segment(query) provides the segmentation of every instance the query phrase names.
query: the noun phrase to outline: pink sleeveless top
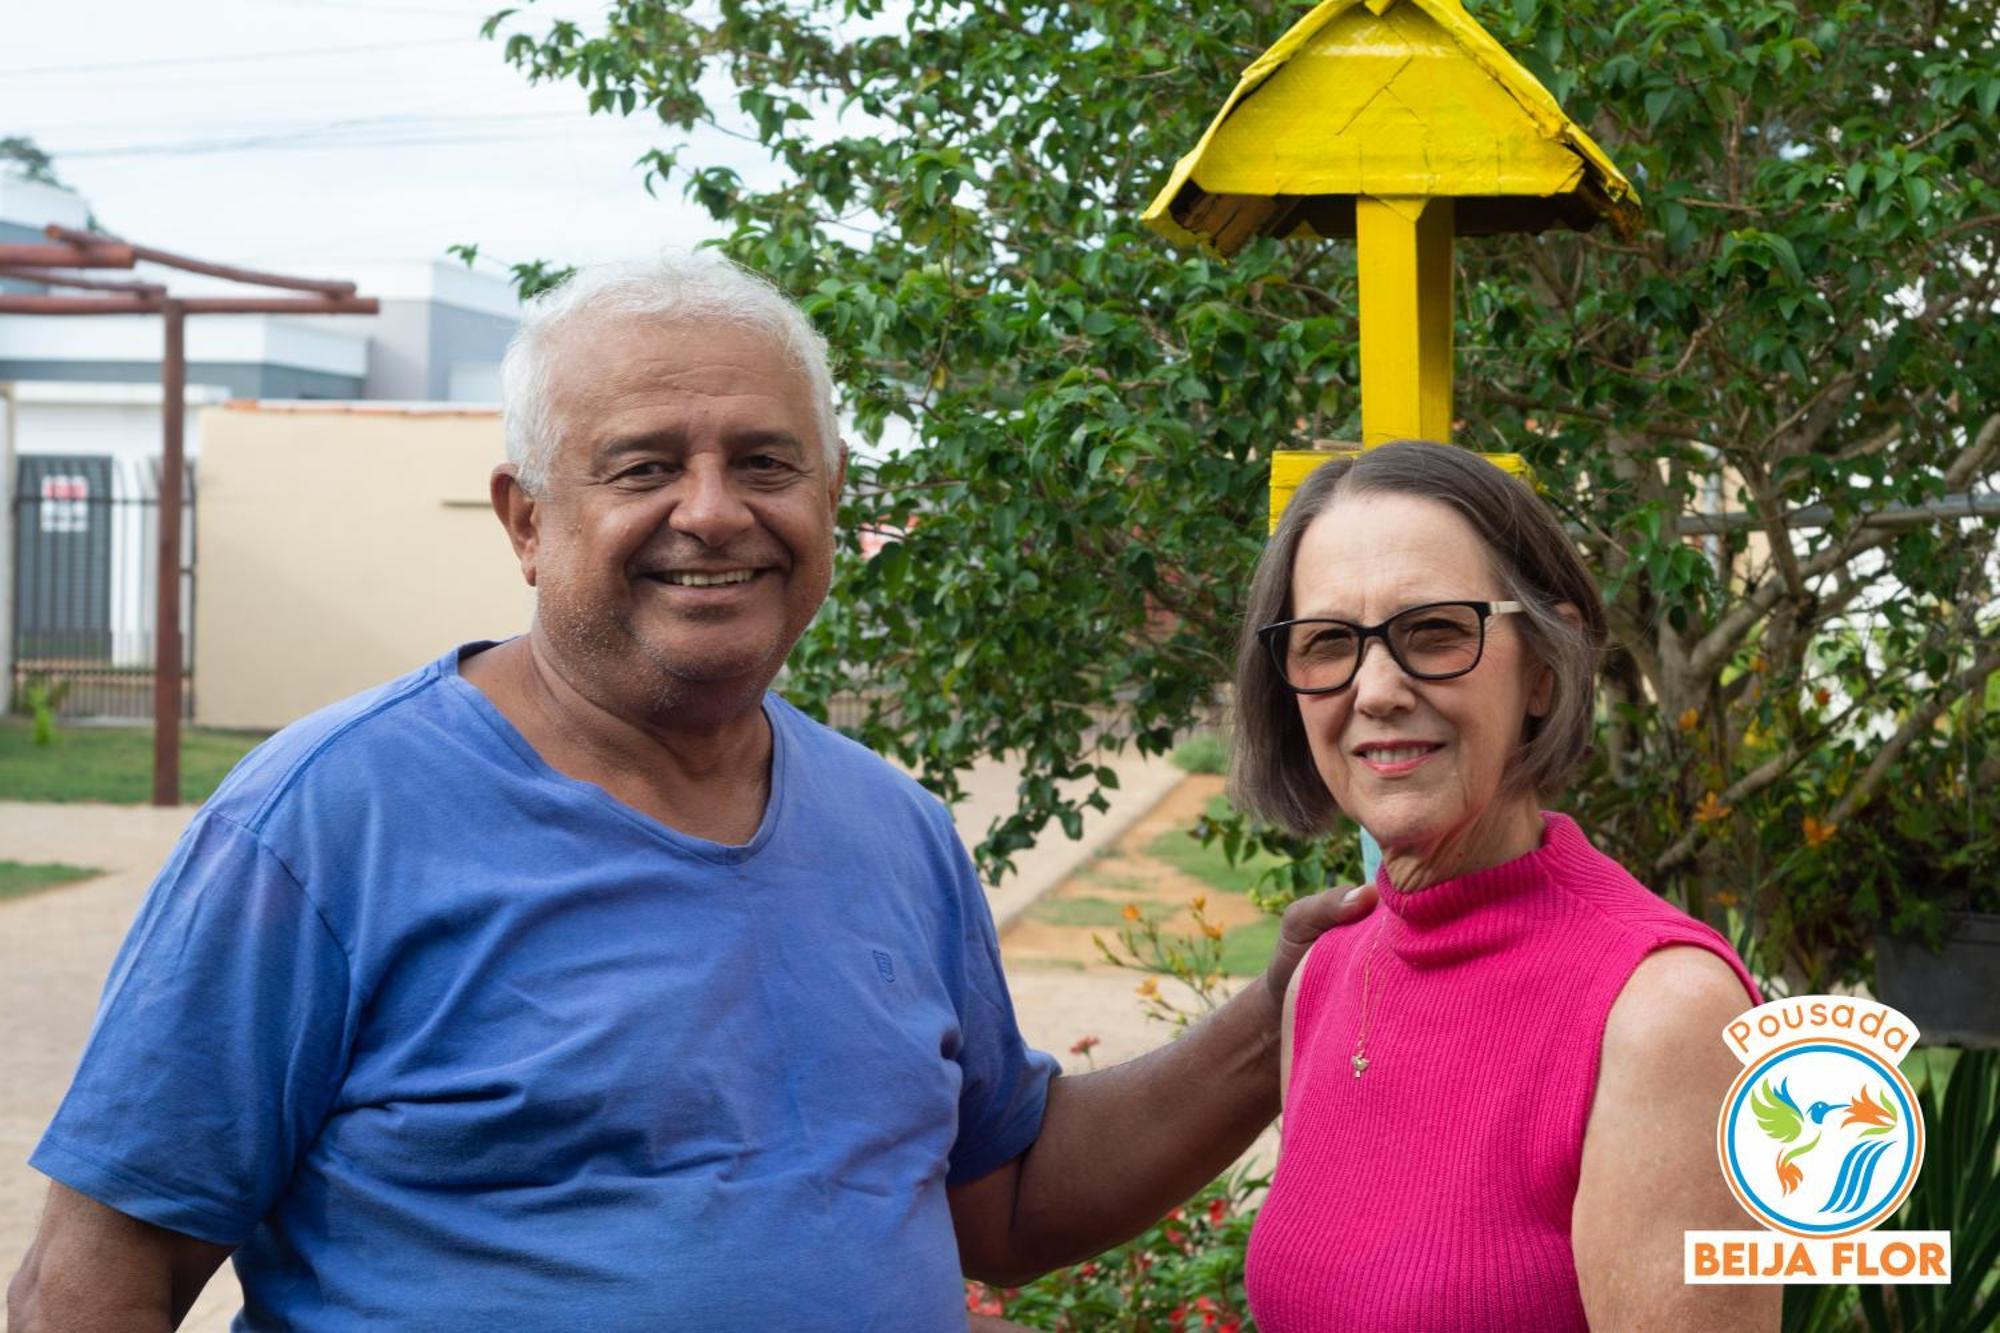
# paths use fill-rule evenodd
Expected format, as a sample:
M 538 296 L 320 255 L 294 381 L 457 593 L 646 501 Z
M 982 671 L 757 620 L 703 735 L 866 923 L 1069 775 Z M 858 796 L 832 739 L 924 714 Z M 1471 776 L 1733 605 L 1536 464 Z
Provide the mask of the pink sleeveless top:
M 1319 1333 L 1324 1330 L 1538 1330 L 1586 1330 L 1570 1239 L 1570 1221 L 1608 1011 L 1644 956 L 1670 944 L 1708 948 L 1733 966 L 1755 1004 L 1756 985 L 1722 937 L 1656 897 L 1592 845 L 1566 816 L 1546 812 L 1543 847 L 1517 860 L 1402 896 L 1381 877 L 1382 906 L 1363 923 L 1322 936 L 1307 960 L 1296 1006 L 1292 1068 L 1277 1171 L 1250 1240 L 1246 1283 L 1251 1310 L 1262 1333 Z M 1357 1080 L 1351 1064 L 1362 1015 L 1367 970 L 1366 1072 Z

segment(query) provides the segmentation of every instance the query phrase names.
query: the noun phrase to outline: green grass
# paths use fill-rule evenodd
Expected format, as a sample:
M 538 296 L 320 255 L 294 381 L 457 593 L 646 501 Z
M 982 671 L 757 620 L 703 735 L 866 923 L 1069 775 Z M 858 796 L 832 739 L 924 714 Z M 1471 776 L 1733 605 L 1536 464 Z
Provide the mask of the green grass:
M 0 800 L 56 802 L 100 802 L 138 804 L 151 799 L 152 735 L 150 727 L 83 727 L 58 725 L 53 745 L 37 746 L 32 741 L 29 719 L 0 718 Z M 261 734 L 184 728 L 181 747 L 181 796 L 185 803 L 204 801 L 234 764 L 263 738 Z
M 1233 977 L 1260 975 L 1267 968 L 1278 937 L 1281 922 L 1279 917 L 1267 914 L 1253 922 L 1227 930 L 1222 941 L 1221 972 Z
M 1056 926 L 1098 929 L 1113 929 L 1128 924 L 1123 914 L 1125 905 L 1102 898 L 1085 896 L 1068 898 L 1046 898 L 1038 901 L 1027 910 L 1029 918 L 1037 922 Z M 1172 904 L 1149 900 L 1137 904 L 1146 918 L 1159 919 L 1171 915 L 1176 910 Z
M 1227 753 L 1223 740 L 1212 734 L 1200 733 L 1177 745 L 1169 754 L 1170 761 L 1185 772 L 1192 774 L 1220 775 L 1227 771 Z
M 1147 853 L 1200 880 L 1219 892 L 1244 894 L 1258 882 L 1266 869 L 1282 864 L 1282 859 L 1261 852 L 1232 867 L 1219 841 L 1203 846 L 1184 828 L 1159 835 L 1147 846 Z M 1206 811 L 1212 819 L 1228 812 L 1226 800 L 1216 796 Z
M 1128 893 L 1143 892 L 1150 887 L 1149 882 L 1141 877 L 1107 871 L 1096 865 L 1088 865 L 1078 872 L 1078 878 L 1093 885 Z
M 40 863 L 32 864 L 0 859 L 0 901 L 22 897 L 40 890 L 93 877 L 103 873 L 100 869 L 57 863 Z

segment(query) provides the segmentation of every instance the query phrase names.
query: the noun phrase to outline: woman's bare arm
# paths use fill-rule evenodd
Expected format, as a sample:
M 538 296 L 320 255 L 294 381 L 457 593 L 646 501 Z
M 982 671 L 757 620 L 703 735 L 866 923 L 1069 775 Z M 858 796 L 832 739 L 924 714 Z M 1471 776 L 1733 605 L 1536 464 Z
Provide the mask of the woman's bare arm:
M 1592 1327 L 1626 1330 L 1776 1330 L 1780 1326 L 1782 1289 L 1775 1286 L 1689 1286 L 1683 1280 L 1684 1231 L 1741 1228 L 1750 1224 L 1723 1180 L 1715 1149 L 1716 1119 L 1739 1067 L 1721 1040 L 1722 1027 L 1751 1004 L 1740 980 L 1724 961 L 1703 948 L 1675 947 L 1658 951 L 1637 967 L 1608 1015 L 1597 1088 L 1586 1132 L 1572 1224 L 1572 1241 L 1585 1309 Z

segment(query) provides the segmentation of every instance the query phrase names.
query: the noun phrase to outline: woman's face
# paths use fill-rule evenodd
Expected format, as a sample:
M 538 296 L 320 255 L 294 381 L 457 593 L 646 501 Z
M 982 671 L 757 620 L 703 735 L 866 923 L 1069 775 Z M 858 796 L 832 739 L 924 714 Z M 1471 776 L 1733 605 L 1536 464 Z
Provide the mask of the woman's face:
M 1502 774 L 1522 743 L 1525 720 L 1546 710 L 1553 678 L 1525 649 L 1518 614 L 1487 620 L 1483 655 L 1469 674 L 1432 682 L 1407 676 L 1376 637 L 1365 644 L 1357 677 L 1338 693 L 1295 696 L 1316 768 L 1337 804 L 1381 843 L 1393 883 L 1405 891 L 1513 858 L 1539 846 L 1541 824 L 1532 792 L 1501 800 Z M 1292 617 L 1328 617 L 1372 626 L 1411 606 L 1447 600 L 1499 601 L 1505 598 L 1482 542 L 1465 518 L 1442 502 L 1410 496 L 1367 494 L 1337 500 L 1308 526 L 1301 539 L 1292 571 Z

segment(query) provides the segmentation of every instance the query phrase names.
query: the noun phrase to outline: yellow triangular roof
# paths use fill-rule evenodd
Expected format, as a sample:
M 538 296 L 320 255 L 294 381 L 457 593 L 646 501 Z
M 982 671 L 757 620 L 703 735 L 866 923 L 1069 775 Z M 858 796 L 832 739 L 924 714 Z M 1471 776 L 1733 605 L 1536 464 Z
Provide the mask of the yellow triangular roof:
M 1581 229 L 1603 216 L 1623 235 L 1638 227 L 1638 194 L 1616 166 L 1544 88 L 1454 0 L 1323 0 L 1250 66 L 1193 151 L 1182 158 L 1142 219 L 1170 240 L 1232 253 L 1257 234 L 1351 234 L 1353 197 L 1457 197 L 1459 234 L 1541 230 L 1557 223 Z

